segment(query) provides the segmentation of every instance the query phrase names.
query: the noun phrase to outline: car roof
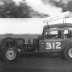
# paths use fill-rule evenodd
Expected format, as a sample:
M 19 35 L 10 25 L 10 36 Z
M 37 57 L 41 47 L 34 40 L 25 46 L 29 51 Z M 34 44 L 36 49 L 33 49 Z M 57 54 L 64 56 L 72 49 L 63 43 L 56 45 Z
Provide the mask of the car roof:
M 66 23 L 62 24 L 64 23 L 59 23 L 59 24 L 47 25 L 44 26 L 44 29 L 56 28 L 72 28 L 72 24 L 70 23 Z

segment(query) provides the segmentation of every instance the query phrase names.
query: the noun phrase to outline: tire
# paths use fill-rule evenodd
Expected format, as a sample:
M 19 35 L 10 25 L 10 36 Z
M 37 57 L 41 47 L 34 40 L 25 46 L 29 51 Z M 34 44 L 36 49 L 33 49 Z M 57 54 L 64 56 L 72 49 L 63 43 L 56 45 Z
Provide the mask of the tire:
M 65 58 L 69 61 L 72 62 L 72 46 L 68 46 L 70 47 L 65 48 L 64 53 Z
M 9 62 L 16 62 L 18 57 L 18 53 L 16 49 L 13 47 L 11 48 L 7 48 L 2 50 L 2 57 L 4 61 L 8 63 Z

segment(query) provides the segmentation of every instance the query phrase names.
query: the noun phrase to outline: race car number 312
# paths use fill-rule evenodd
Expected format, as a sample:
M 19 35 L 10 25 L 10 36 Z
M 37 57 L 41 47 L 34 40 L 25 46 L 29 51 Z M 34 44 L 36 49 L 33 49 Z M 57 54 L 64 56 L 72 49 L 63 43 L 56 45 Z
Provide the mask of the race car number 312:
M 46 45 L 46 49 L 61 49 L 61 42 L 47 42 Z

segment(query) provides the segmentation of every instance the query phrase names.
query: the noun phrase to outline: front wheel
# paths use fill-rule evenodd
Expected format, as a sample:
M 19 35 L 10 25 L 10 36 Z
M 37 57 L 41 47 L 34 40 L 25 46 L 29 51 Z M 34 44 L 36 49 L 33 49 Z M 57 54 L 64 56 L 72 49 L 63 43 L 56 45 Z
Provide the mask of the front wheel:
M 18 54 L 17 56 L 17 50 L 13 48 L 10 48 L 3 50 L 2 56 L 4 60 L 4 61 L 9 62 L 14 62 L 17 58 Z
M 64 55 L 67 60 L 71 62 L 72 62 L 72 46 L 69 47 L 64 50 Z

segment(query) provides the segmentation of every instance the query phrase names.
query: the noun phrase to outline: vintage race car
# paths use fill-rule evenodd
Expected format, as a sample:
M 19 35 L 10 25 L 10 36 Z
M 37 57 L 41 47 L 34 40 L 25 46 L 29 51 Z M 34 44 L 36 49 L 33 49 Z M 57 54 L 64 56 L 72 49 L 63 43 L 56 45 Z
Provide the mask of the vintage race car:
M 34 35 L 30 34 L 24 35 L 26 34 L 9 34 L 3 35 L 5 34 L 0 35 L 0 53 L 5 61 L 9 62 L 14 61 L 17 59 L 20 54 L 33 54 L 48 53 L 55 53 L 53 54 L 57 53 L 61 55 L 64 55 L 65 56 L 67 60 L 72 61 L 72 24 L 68 23 L 64 23 L 66 24 L 60 24 L 48 25 L 44 26 L 43 31 L 41 35 L 36 35 L 36 34 Z
M 72 61 L 72 28 L 71 30 L 72 24 L 64 23 L 66 24 L 60 24 L 50 25 L 46 25 L 43 30 L 43 35 L 42 39 L 39 40 L 39 45 L 40 43 L 39 48 L 40 46 L 39 51 L 40 52 L 45 52 L 49 53 L 52 52 L 56 53 L 56 52 L 61 54 L 65 56 L 69 61 Z

